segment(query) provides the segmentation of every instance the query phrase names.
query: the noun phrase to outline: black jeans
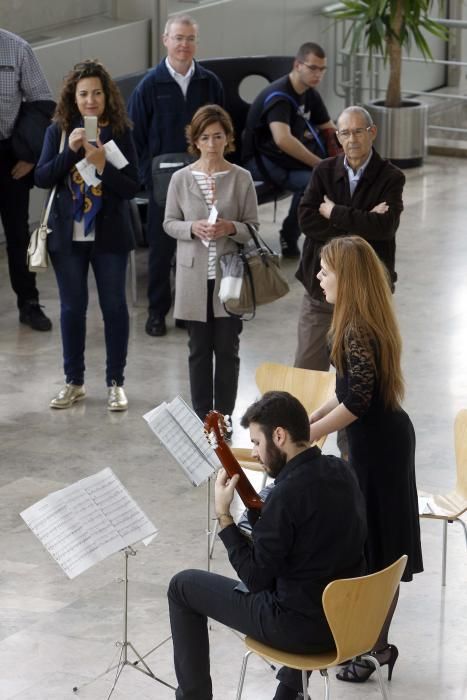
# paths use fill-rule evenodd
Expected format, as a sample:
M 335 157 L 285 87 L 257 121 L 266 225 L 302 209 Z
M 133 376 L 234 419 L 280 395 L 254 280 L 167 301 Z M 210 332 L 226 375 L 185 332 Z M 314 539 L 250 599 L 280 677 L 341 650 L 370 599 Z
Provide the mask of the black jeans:
M 170 279 L 171 270 L 176 248 L 177 241 L 163 231 L 164 210 L 160 209 L 150 193 L 149 198 L 147 232 L 147 238 L 149 247 L 148 264 L 148 301 L 149 311 L 164 318 L 169 311 L 172 303 L 172 295 Z
M 231 415 L 234 409 L 237 393 L 240 362 L 239 354 L 240 334 L 242 330 L 242 323 L 239 319 L 231 317 L 215 317 L 213 311 L 214 280 L 208 280 L 208 299 L 207 322 L 187 321 L 187 327 L 189 335 L 189 369 L 191 396 L 193 408 L 202 421 L 208 412 L 214 408 L 225 415 Z
M 288 624 L 283 614 L 280 622 L 272 604 L 268 605 L 266 593 L 246 594 L 237 590 L 238 580 L 199 570 L 185 570 L 175 575 L 171 580 L 168 591 L 169 610 L 174 654 L 174 663 L 178 684 L 176 700 L 212 700 L 212 684 L 210 675 L 209 640 L 207 622 L 208 617 L 257 640 L 286 651 L 302 653 L 323 651 L 330 648 L 317 645 L 306 650 L 294 641 L 294 634 L 298 634 L 296 619 Z M 283 667 L 279 672 L 278 677 L 282 684 L 299 692 L 302 688 L 301 672 Z
M 6 238 L 9 272 L 12 289 L 17 294 L 17 304 L 20 309 L 27 301 L 38 301 L 38 291 L 36 285 L 36 275 L 28 270 L 26 262 L 26 255 L 30 235 L 28 223 L 29 197 L 31 182 L 30 175 L 15 181 L 11 175 L 11 171 L 17 160 L 11 151 L 8 141 L 2 141 L 0 145 L 0 214 Z

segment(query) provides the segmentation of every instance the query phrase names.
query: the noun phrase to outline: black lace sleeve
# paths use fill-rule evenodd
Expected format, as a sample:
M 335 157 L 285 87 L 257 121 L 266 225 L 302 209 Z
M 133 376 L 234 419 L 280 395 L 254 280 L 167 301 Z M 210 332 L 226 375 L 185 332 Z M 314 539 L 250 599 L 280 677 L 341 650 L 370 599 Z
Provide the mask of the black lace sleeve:
M 356 338 L 351 336 L 347 338 L 346 347 L 346 358 L 347 390 L 342 402 L 348 410 L 358 417 L 364 415 L 370 407 L 375 390 L 376 379 L 375 375 L 374 354 L 371 347 L 365 346 Z

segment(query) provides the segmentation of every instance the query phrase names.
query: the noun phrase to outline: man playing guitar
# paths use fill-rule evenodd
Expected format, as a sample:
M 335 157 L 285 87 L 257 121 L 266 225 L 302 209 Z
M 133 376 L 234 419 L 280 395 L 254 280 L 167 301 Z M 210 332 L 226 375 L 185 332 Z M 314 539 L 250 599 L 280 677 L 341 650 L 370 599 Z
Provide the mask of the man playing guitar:
M 317 447 L 310 447 L 308 417 L 305 409 L 296 398 L 285 392 L 269 392 L 247 409 L 241 421 L 243 428 L 249 428 L 253 447 L 252 453 L 276 482 L 261 508 L 261 514 L 252 530 L 252 543 L 242 536 L 231 515 L 230 508 L 239 476 L 230 478 L 224 468 L 219 471 L 215 488 L 215 506 L 220 528 L 219 535 L 227 550 L 230 561 L 240 581 L 200 570 L 185 570 L 175 575 L 170 583 L 168 597 L 178 687 L 176 700 L 211 700 L 212 686 L 209 667 L 208 617 L 276 648 L 295 653 L 313 653 L 333 649 L 333 639 L 320 602 L 326 584 L 335 579 L 362 575 L 365 571 L 363 547 L 366 536 L 365 510 L 362 496 L 355 477 L 345 462 L 333 456 L 323 456 Z M 301 672 L 283 667 L 278 673 L 279 683 L 274 700 L 295 700 L 301 687 Z

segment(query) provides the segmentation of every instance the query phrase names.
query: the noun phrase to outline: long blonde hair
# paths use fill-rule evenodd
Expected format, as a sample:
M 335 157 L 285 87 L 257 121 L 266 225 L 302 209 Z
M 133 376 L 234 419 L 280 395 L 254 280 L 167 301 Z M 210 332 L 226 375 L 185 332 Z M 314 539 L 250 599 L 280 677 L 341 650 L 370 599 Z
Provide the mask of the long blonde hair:
M 321 258 L 327 268 L 336 274 L 337 282 L 337 293 L 329 336 L 331 341 L 331 358 L 338 372 L 343 373 L 345 365 L 345 356 L 349 338 L 355 338 L 372 357 L 379 387 L 380 397 L 388 408 L 397 408 L 404 396 L 404 383 L 401 367 L 401 355 L 402 343 L 393 305 L 388 272 L 370 245 L 359 236 L 347 236 L 333 239 L 321 249 Z

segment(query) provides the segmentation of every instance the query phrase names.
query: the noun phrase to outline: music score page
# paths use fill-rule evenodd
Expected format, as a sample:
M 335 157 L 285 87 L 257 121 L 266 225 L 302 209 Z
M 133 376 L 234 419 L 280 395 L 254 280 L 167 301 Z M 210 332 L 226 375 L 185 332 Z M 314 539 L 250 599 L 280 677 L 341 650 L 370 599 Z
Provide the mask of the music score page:
M 94 475 L 83 479 L 63 489 L 52 493 L 32 506 L 20 513 L 21 517 L 70 579 L 74 578 L 87 569 L 114 553 L 141 540 L 150 540 L 156 534 L 157 530 L 109 467 Z
M 181 397 L 177 396 L 169 403 L 164 402 L 143 416 L 151 429 L 182 468 L 192 485 L 198 486 L 205 482 L 221 465 L 220 461 L 205 436 L 202 422 Z

